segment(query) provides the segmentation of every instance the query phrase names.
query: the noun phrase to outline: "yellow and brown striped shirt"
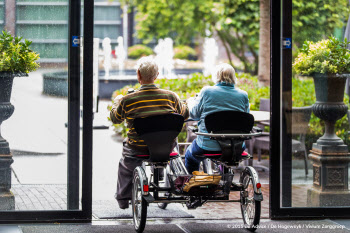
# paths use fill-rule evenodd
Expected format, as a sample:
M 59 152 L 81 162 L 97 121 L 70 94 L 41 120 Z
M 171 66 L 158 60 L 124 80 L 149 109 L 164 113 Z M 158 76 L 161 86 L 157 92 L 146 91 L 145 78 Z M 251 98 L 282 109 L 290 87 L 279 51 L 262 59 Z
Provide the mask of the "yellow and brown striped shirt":
M 137 118 L 163 114 L 173 113 L 177 113 L 182 115 L 186 120 L 189 116 L 189 112 L 187 106 L 181 102 L 177 94 L 171 91 L 158 88 L 153 84 L 146 84 L 141 86 L 139 90 L 133 93 L 127 95 L 122 98 L 119 105 L 113 105 L 110 115 L 112 122 L 116 124 L 119 124 L 126 120 L 127 126 L 129 129 L 127 142 L 131 145 L 143 147 L 147 145 L 145 145 L 144 141 L 139 138 L 133 126 L 133 120 Z

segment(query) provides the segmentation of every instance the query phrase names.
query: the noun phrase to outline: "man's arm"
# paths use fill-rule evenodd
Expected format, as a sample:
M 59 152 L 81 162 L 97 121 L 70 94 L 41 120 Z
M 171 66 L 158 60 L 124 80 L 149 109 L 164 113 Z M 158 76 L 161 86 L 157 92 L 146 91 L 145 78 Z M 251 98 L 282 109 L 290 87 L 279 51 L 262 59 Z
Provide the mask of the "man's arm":
M 176 104 L 175 109 L 176 107 L 176 112 L 183 116 L 185 120 L 188 119 L 189 115 L 189 112 L 188 107 L 186 103 L 182 103 L 180 100 L 180 99 L 177 94 L 175 94 L 176 102 L 175 102 Z
M 125 112 L 123 108 L 122 95 L 120 95 L 115 98 L 114 103 L 111 110 L 110 115 L 111 121 L 115 124 L 119 124 L 123 122 L 125 118 Z

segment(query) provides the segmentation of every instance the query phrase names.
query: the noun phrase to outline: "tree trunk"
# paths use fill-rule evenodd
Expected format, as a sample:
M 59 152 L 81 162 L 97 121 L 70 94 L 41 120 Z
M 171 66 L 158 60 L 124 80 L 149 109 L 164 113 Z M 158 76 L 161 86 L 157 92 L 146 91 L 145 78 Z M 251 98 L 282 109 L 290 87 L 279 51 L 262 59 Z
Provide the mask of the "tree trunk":
M 270 84 L 270 0 L 260 0 L 260 23 L 259 46 L 259 54 L 258 75 L 259 85 L 262 86 L 269 86 Z
M 8 31 L 13 37 L 16 35 L 16 1 L 12 0 L 5 0 L 4 4 L 5 6 L 5 22 L 4 29 Z

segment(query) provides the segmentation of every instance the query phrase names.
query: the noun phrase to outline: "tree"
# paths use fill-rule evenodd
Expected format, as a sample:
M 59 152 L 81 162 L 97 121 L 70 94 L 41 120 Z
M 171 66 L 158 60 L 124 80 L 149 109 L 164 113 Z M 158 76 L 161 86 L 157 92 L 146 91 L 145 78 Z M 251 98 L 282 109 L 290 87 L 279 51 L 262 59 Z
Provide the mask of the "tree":
M 253 74 L 257 74 L 258 66 L 257 67 L 259 56 L 258 58 L 259 38 L 259 0 L 238 0 L 234 1 L 230 0 L 224 0 L 220 1 L 216 1 L 213 5 L 212 11 L 216 12 L 215 17 L 212 18 L 211 30 L 217 34 L 224 45 L 228 56 L 228 58 L 232 52 L 242 63 L 244 72 L 248 72 Z M 234 65 L 230 60 L 231 64 Z
M 269 31 L 266 26 L 269 22 L 269 0 L 194 0 L 190 1 L 182 0 L 154 0 L 150 1 L 136 0 L 121 0 L 122 4 L 127 4 L 135 7 L 137 13 L 136 18 L 137 22 L 136 29 L 137 36 L 145 41 L 146 43 L 154 39 L 169 37 L 173 38 L 176 44 L 185 44 L 190 42 L 194 38 L 207 36 L 209 33 L 218 37 L 224 46 L 229 59 L 232 65 L 231 53 L 233 54 L 241 61 L 243 71 L 248 72 L 253 74 L 257 74 L 259 61 L 259 35 L 260 25 L 265 25 L 264 29 L 260 31 L 260 56 L 262 60 L 260 63 L 259 81 L 264 85 L 268 85 L 269 70 L 264 68 L 269 67 L 269 51 L 264 49 L 269 48 Z M 331 35 L 335 28 L 342 28 L 349 13 L 346 0 L 312 0 L 305 1 L 293 0 L 293 46 L 298 47 L 306 40 L 317 40 Z
M 151 1 L 133 0 L 122 0 L 122 3 L 131 5 L 135 7 L 137 12 L 136 16 L 137 24 L 136 28 L 137 36 L 145 41 L 146 43 L 154 39 L 169 37 L 173 38 L 176 44 L 188 44 L 194 38 L 198 36 L 215 35 L 220 38 L 225 48 L 231 64 L 232 64 L 231 54 L 234 54 L 242 63 L 242 69 L 246 72 L 257 74 L 257 69 L 256 62 L 258 58 L 259 14 L 259 0 L 194 0 L 190 1 L 178 0 L 155 0 Z
M 293 31 L 293 44 L 299 47 L 307 40 L 310 41 L 317 41 L 326 38 L 330 36 L 334 33 L 334 29 L 338 28 L 342 29 L 345 25 L 349 12 L 348 0 L 311 0 L 307 1 L 293 0 L 293 19 L 292 23 Z
M 292 20 L 293 40 L 293 46 L 295 51 L 298 51 L 298 47 L 302 45 L 305 40 L 317 41 L 334 34 L 334 29 L 338 28 L 341 29 L 346 21 L 346 17 L 348 17 L 349 9 L 347 0 L 315 0 L 307 1 L 293 0 L 293 7 L 292 12 L 293 16 Z M 259 48 L 259 70 L 258 68 L 259 85 L 268 86 L 270 81 L 270 35 L 269 31 L 270 23 L 270 16 L 269 12 L 270 6 L 270 0 L 260 0 L 260 25 Z
M 258 71 L 258 75 L 259 85 L 262 86 L 269 86 L 270 84 L 270 0 L 260 0 L 260 22 L 259 45 L 259 50 Z

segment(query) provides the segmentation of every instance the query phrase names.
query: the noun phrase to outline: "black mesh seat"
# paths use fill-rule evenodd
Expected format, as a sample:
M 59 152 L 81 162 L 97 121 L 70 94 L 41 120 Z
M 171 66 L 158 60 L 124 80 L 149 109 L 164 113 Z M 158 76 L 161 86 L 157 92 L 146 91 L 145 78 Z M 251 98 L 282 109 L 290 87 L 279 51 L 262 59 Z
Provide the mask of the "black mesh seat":
M 247 134 L 251 133 L 254 123 L 254 119 L 253 115 L 244 112 L 236 111 L 223 111 L 210 114 L 205 117 L 205 125 L 208 133 L 215 134 Z M 248 137 L 244 137 L 224 136 L 226 137 L 214 138 L 210 138 L 213 140 L 217 140 L 221 148 L 221 153 L 216 152 L 212 154 L 210 153 L 202 155 L 208 158 L 217 159 L 221 161 L 226 162 L 229 164 L 235 164 L 243 159 L 249 155 L 244 152 L 242 147 L 243 143 Z
M 136 118 L 134 121 L 134 126 L 135 130 L 142 140 L 144 140 L 148 148 L 150 153 L 149 157 L 145 155 L 140 155 L 148 159 L 152 162 L 165 162 L 169 161 L 175 140 L 178 135 L 181 131 L 184 123 L 184 119 L 182 115 L 176 114 L 165 114 L 163 115 L 157 115 L 144 118 Z

